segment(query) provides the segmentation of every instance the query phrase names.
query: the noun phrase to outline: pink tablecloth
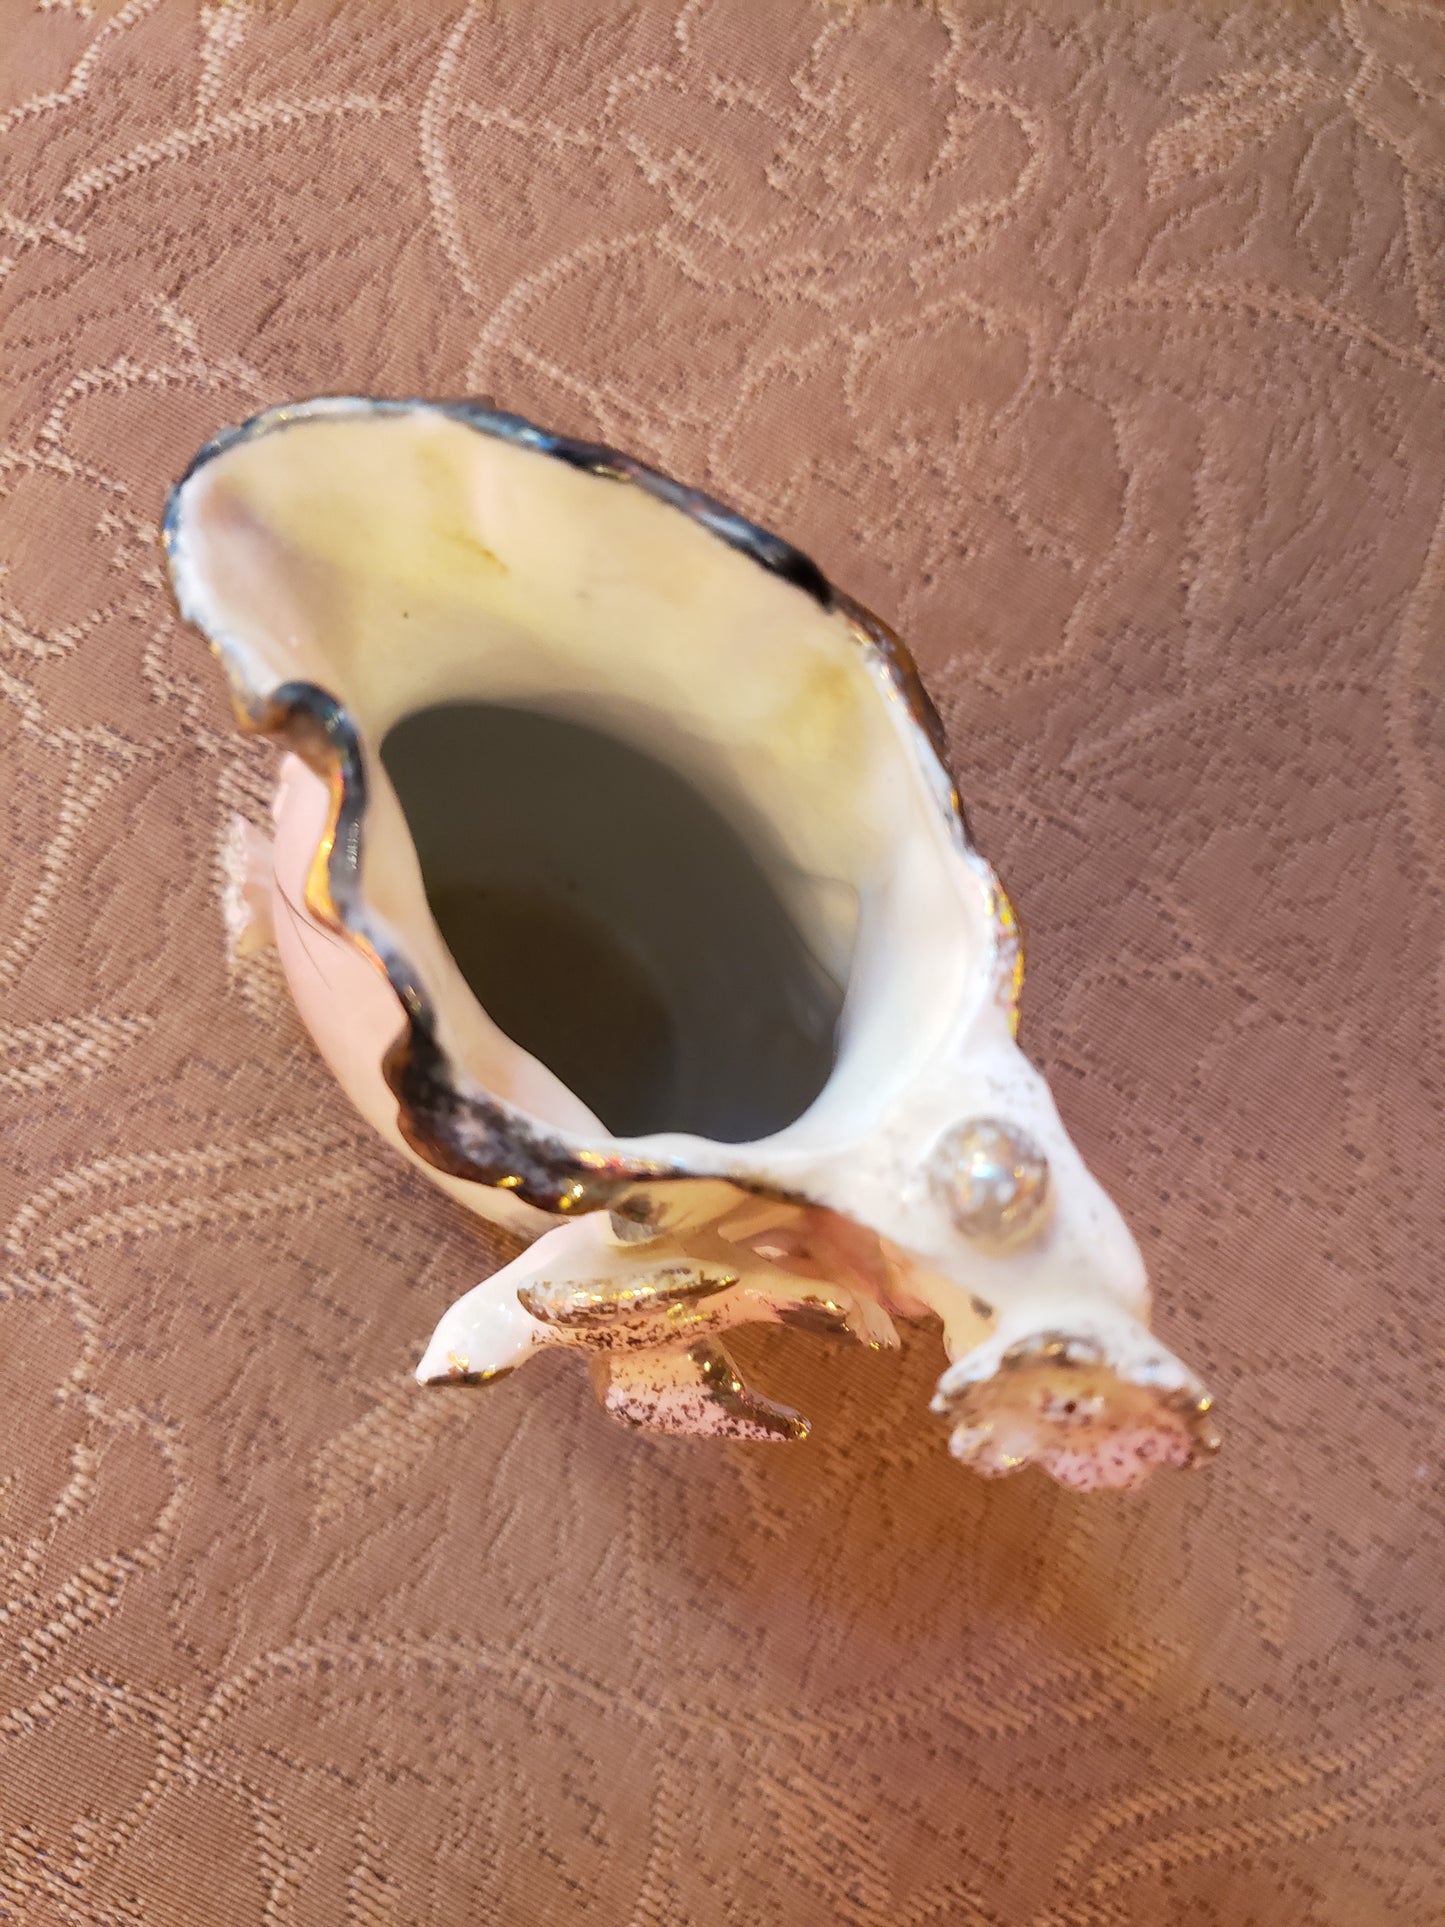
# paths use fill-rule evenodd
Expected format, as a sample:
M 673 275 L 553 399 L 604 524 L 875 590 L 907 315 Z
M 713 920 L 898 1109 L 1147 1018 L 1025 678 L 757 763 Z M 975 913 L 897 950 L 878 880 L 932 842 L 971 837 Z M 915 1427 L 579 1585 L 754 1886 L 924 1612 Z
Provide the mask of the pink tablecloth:
M 0 1918 L 38 1923 L 537 1923 L 1328 1927 L 1440 1920 L 1445 1590 L 1441 1499 L 1442 573 L 1445 563 L 1445 28 L 1429 5 L 985 5 L 641 0 L 640 4 L 0 0 L 1 648 L 6 816 L 0 928 L 0 1572 Z M 165 488 L 200 440 L 267 403 L 324 391 L 490 395 L 553 426 L 610 439 L 762 516 L 910 637 L 941 703 L 971 815 L 1033 935 L 1024 1030 L 1084 1151 L 1135 1224 L 1159 1287 L 1161 1332 L 1218 1386 L 1226 1449 L 1209 1471 L 1129 1498 L 1070 1498 L 1033 1476 L 990 1487 L 960 1472 L 925 1409 L 940 1355 L 922 1331 L 899 1362 L 786 1337 L 748 1347 L 753 1376 L 811 1412 L 814 1440 L 793 1450 L 650 1442 L 607 1424 L 568 1361 L 542 1361 L 486 1396 L 420 1396 L 407 1374 L 436 1316 L 498 1251 L 341 1108 L 264 957 L 228 971 L 220 938 L 218 844 L 232 812 L 262 815 L 270 759 L 234 739 L 215 670 L 171 609 L 155 535 Z

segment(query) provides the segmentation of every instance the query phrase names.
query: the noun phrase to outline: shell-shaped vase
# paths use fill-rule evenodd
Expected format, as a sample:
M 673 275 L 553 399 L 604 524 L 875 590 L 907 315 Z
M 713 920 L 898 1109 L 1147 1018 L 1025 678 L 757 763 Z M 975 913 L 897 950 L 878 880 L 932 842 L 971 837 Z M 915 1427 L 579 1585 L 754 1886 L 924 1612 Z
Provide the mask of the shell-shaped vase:
M 1006 894 L 966 830 L 937 717 L 902 644 L 792 547 L 715 502 L 611 450 L 566 440 L 485 406 L 340 398 L 276 408 L 204 448 L 171 495 L 165 537 L 178 604 L 218 653 L 241 724 L 283 748 L 272 843 L 238 828 L 230 920 L 242 941 L 271 928 L 297 1008 L 348 1098 L 377 1128 L 468 1207 L 530 1238 L 521 1256 L 445 1310 L 418 1372 L 425 1381 L 482 1383 L 551 1344 L 587 1352 L 606 1409 L 656 1431 L 796 1439 L 807 1422 L 744 1382 L 725 1342 L 731 1327 L 760 1320 L 888 1348 L 900 1318 L 936 1317 L 948 1360 L 933 1401 L 957 1457 L 991 1475 L 1034 1463 L 1074 1487 L 1122 1486 L 1213 1449 L 1208 1393 L 1149 1330 L 1149 1292 L 1138 1246 L 1069 1138 L 1043 1078 L 1018 1047 L 1021 936 Z

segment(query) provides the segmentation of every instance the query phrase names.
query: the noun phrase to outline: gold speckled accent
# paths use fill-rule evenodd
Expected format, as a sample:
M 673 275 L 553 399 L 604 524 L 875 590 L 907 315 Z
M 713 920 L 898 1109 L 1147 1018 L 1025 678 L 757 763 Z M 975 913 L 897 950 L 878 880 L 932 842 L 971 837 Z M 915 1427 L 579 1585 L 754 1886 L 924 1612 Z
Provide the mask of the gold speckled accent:
M 995 874 L 994 881 L 994 917 L 996 936 L 996 995 L 1007 1011 L 1012 1032 L 1017 1037 L 1025 966 L 1023 933 L 1011 901 Z
M 1147 1368 L 1139 1378 L 1124 1378 L 1108 1363 L 1095 1341 L 1059 1332 L 1046 1332 L 1017 1343 L 1004 1354 L 994 1375 L 936 1395 L 931 1405 L 953 1428 L 953 1452 L 985 1472 L 998 1473 L 1036 1462 L 1060 1475 L 1050 1461 L 1062 1453 L 1075 1463 L 1065 1483 L 1086 1484 L 1085 1466 L 1093 1459 L 1102 1464 L 1124 1439 L 1142 1464 L 1149 1460 L 1195 1466 L 1220 1448 L 1220 1436 L 1210 1416 L 1213 1399 L 1197 1382 L 1163 1390 L 1149 1383 Z M 1005 1439 L 1021 1449 L 1005 1449 Z
M 810 1425 L 800 1414 L 749 1391 L 732 1360 L 722 1347 L 705 1340 L 689 1348 L 688 1357 L 698 1367 L 706 1398 L 742 1427 L 784 1440 L 801 1441 L 809 1435 Z
M 577 1331 L 603 1330 L 617 1321 L 651 1320 L 671 1311 L 723 1293 L 738 1284 L 738 1275 L 725 1272 L 708 1274 L 682 1264 L 661 1267 L 654 1272 L 588 1281 L 536 1281 L 518 1288 L 519 1302 L 533 1317 L 552 1326 Z
M 1080 1369 L 1100 1366 L 1104 1363 L 1101 1348 L 1091 1340 L 1059 1332 L 1047 1332 L 1018 1342 L 1005 1352 L 1000 1361 L 1000 1370 L 1012 1371 L 1047 1364 L 1052 1364 Z
M 1186 1385 L 1165 1395 L 1162 1402 L 1180 1415 L 1191 1435 L 1195 1449 L 1194 1464 L 1218 1452 L 1222 1443 L 1222 1437 L 1211 1416 L 1214 1403 L 1211 1393 Z
M 991 864 L 976 851 L 969 851 L 968 859 L 983 882 L 986 892 L 994 942 L 993 975 L 994 995 L 998 1003 L 1007 1013 L 1012 1033 L 1017 1037 L 1025 967 L 1025 951 L 1023 931 L 1013 904 Z
M 446 1370 L 428 1379 L 426 1384 L 440 1386 L 476 1386 L 494 1382 L 510 1374 L 516 1368 L 512 1366 L 502 1366 L 490 1369 L 473 1370 L 468 1359 L 459 1353 L 449 1353 Z
M 847 1334 L 851 1329 L 847 1309 L 835 1300 L 821 1297 L 811 1297 L 778 1306 L 774 1314 L 778 1322 L 794 1330 L 817 1335 L 834 1335 Z

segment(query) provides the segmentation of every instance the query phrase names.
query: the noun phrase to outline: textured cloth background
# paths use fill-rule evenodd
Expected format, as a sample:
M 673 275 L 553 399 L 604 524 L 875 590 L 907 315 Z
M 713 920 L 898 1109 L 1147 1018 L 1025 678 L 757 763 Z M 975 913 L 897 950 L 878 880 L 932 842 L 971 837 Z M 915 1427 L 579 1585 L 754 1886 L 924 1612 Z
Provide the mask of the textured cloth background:
M 0 0 L 0 297 L 4 306 L 0 651 L 6 816 L 0 923 L 0 1690 L 0 1918 L 31 1923 L 529 1923 L 1333 1927 L 1444 1921 L 1445 1545 L 1441 1500 L 1442 581 L 1445 532 L 1445 19 L 1434 5 L 829 5 L 826 0 L 414 1 Z M 952 1465 L 926 1406 L 941 1354 L 920 1330 L 900 1360 L 752 1336 L 752 1374 L 817 1421 L 811 1443 L 788 1450 L 650 1442 L 605 1422 L 574 1362 L 544 1359 L 487 1395 L 420 1395 L 408 1373 L 435 1318 L 501 1248 L 388 1154 L 338 1103 L 264 958 L 226 969 L 218 849 L 231 812 L 263 817 L 271 755 L 234 739 L 218 673 L 169 605 L 156 533 L 165 488 L 204 437 L 266 404 L 324 391 L 490 395 L 557 428 L 611 439 L 777 526 L 910 638 L 941 704 L 973 822 L 1032 930 L 1024 1038 L 1151 1260 L 1164 1336 L 1218 1387 L 1227 1447 L 1211 1469 L 1131 1497 L 1070 1498 L 1033 1476 L 989 1487 Z

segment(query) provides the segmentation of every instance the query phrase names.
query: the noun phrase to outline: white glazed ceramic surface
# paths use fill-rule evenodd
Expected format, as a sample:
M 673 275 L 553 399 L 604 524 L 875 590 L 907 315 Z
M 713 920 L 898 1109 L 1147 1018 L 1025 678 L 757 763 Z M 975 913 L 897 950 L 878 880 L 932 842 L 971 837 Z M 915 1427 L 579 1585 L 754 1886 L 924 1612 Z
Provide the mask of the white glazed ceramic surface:
M 166 533 L 178 602 L 220 653 L 243 722 L 284 745 L 273 854 L 237 843 L 236 920 L 268 913 L 298 1010 L 349 1099 L 385 1135 L 470 1208 L 540 1238 L 445 1312 L 420 1367 L 424 1381 L 483 1382 L 550 1344 L 587 1351 L 607 1410 L 658 1430 L 765 1438 L 801 1437 L 806 1422 L 744 1386 L 720 1334 L 753 1319 L 894 1345 L 894 1318 L 936 1315 L 949 1361 L 934 1400 L 957 1456 L 987 1474 L 1035 1463 L 1072 1486 L 1133 1485 L 1158 1463 L 1186 1464 L 1215 1445 L 1204 1389 L 1148 1331 L 1149 1291 L 1138 1247 L 1067 1136 L 1045 1082 L 1016 1045 L 1019 933 L 996 876 L 970 844 L 925 702 L 902 646 L 783 543 L 609 451 L 580 448 L 483 409 L 325 400 L 274 411 L 204 450 L 173 496 Z M 846 987 L 833 1070 L 799 1116 L 751 1142 L 732 1143 L 672 1130 L 618 1137 L 548 1068 L 489 1019 L 436 927 L 407 820 L 379 753 L 388 729 L 429 706 L 464 701 L 565 710 L 666 764 L 738 822 L 763 826 L 770 880 L 821 967 Z

